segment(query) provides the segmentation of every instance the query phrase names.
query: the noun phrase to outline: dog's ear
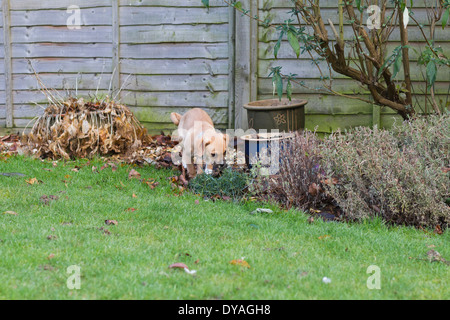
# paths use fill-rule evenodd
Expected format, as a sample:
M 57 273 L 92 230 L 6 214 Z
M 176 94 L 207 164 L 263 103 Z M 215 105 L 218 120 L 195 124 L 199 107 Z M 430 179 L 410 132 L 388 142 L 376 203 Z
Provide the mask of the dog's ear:
M 177 126 L 179 125 L 180 121 L 182 116 L 179 114 L 174 112 L 172 113 L 171 113 L 170 117 L 173 123 Z

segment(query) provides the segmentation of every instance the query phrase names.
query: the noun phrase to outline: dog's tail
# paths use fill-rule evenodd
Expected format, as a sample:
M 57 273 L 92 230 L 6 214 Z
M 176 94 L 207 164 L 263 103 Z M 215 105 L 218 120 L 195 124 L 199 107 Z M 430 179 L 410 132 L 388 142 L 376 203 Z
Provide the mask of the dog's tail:
M 174 112 L 172 113 L 171 113 L 170 117 L 173 123 L 177 126 L 179 125 L 180 121 L 182 116 L 179 114 Z

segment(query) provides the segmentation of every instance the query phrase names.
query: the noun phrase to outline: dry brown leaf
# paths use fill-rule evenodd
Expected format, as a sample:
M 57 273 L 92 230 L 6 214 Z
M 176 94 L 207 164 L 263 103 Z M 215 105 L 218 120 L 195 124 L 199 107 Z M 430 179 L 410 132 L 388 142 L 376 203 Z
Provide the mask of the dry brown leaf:
M 19 214 L 13 211 L 5 211 L 4 214 L 13 215 L 17 216 Z
M 118 225 L 118 221 L 114 220 L 105 220 L 105 224 L 108 225 Z
M 142 177 L 141 176 L 140 173 L 133 169 L 132 168 L 128 175 L 128 179 L 132 179 L 134 178 L 138 179 Z
M 241 259 L 236 259 L 238 260 L 234 260 L 230 261 L 230 264 L 235 265 L 241 266 L 243 267 L 250 268 L 250 266 L 246 261 Z
M 38 178 L 33 178 L 25 181 L 27 182 L 27 183 L 31 185 L 37 184 L 40 182 L 36 179 Z
M 176 263 L 171 265 L 170 264 L 169 268 L 179 268 L 183 269 L 185 268 L 189 269 L 188 268 L 184 263 Z

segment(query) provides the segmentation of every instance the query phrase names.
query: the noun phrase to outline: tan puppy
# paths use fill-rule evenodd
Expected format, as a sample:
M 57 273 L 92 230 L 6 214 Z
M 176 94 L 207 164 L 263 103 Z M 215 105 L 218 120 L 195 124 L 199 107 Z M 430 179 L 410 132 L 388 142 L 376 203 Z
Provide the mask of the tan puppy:
M 212 174 L 213 164 L 215 163 L 219 164 L 223 163 L 223 155 L 226 149 L 228 139 L 227 135 L 216 131 L 212 120 L 204 110 L 198 108 L 194 108 L 182 116 L 177 113 L 171 113 L 170 117 L 173 123 L 178 126 L 178 135 L 181 141 L 182 150 L 182 161 L 183 167 L 187 169 L 190 177 L 192 178 L 203 172 L 202 166 L 205 166 L 205 173 Z M 195 170 L 194 164 L 197 164 L 197 173 Z

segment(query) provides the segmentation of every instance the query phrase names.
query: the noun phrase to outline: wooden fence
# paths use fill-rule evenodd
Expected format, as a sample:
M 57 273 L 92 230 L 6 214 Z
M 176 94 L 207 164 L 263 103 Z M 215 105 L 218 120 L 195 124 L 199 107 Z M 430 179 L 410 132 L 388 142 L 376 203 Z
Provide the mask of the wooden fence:
M 319 87 L 319 75 L 307 57 L 296 59 L 287 42 L 282 45 L 278 60 L 273 60 L 273 47 L 277 38 L 277 34 L 258 25 L 255 21 L 235 12 L 221 0 L 211 0 L 209 9 L 204 8 L 200 0 L 1 0 L 0 28 L 0 128 L 14 128 L 24 128 L 37 116 L 41 115 L 47 100 L 40 90 L 29 63 L 34 67 L 47 87 L 57 89 L 62 94 L 95 95 L 97 90 L 104 95 L 111 86 L 114 94 L 121 89 L 119 97 L 153 133 L 174 128 L 170 123 L 169 115 L 173 110 L 182 113 L 194 107 L 201 107 L 209 113 L 219 128 L 245 127 L 246 117 L 242 105 L 251 100 L 272 98 L 272 83 L 268 75 L 270 66 L 281 65 L 284 71 L 298 74 L 310 87 Z M 317 91 L 295 87 L 295 97 L 308 99 L 306 124 L 309 129 L 319 126 L 319 132 L 329 132 L 339 127 L 377 124 L 388 127 L 395 117 L 391 111 L 358 101 L 326 95 Z M 289 18 L 290 0 L 243 0 L 243 6 L 249 9 L 251 14 L 281 22 Z M 336 75 L 335 88 L 349 94 L 368 95 L 367 91 L 345 78 Z M 449 89 L 450 73 L 441 72 L 436 85 L 439 100 Z M 321 1 L 326 16 L 337 22 L 337 1 Z M 450 48 L 448 30 L 437 29 L 436 38 L 447 53 Z M 415 1 L 415 17 L 426 24 L 426 13 L 422 1 Z M 415 68 L 413 72 L 414 88 L 424 87 L 421 69 Z M 410 33 L 410 39 L 415 49 L 424 47 L 420 34 Z M 390 45 L 390 50 L 399 43 L 394 34 L 395 41 Z M 76 27 L 79 12 L 80 27 Z M 425 98 L 421 95 L 419 99 L 425 104 Z M 350 30 L 346 24 L 345 33 Z M 414 61 L 418 57 L 412 53 Z

